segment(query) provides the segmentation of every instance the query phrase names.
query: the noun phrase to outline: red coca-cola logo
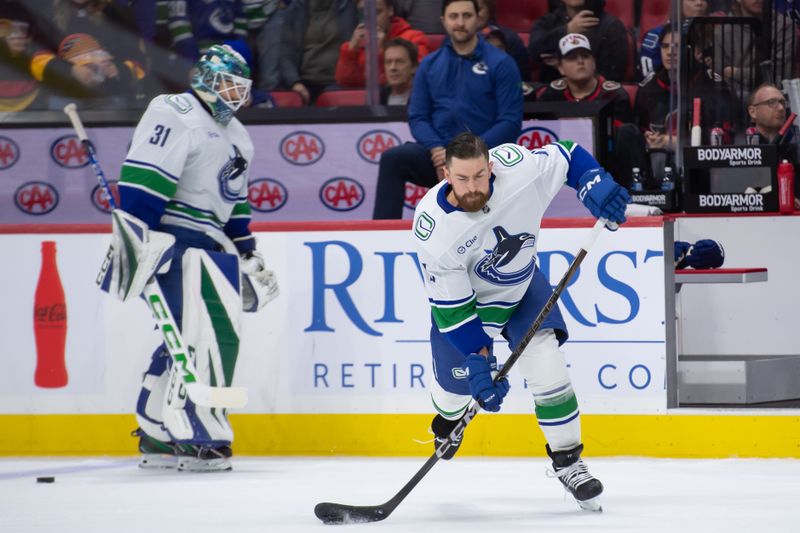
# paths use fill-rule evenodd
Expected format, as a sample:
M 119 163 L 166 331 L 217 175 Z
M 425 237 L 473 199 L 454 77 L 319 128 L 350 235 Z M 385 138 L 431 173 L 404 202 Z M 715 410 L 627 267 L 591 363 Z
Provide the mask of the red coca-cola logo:
M 288 191 L 282 183 L 276 180 L 269 178 L 261 178 L 250 182 L 248 189 L 248 200 L 252 209 L 261 212 L 273 212 L 282 208 L 286 203 L 288 199 Z
M 35 181 L 24 184 L 17 189 L 14 196 L 14 200 L 17 207 L 22 211 L 28 214 L 35 215 L 44 215 L 54 210 L 58 204 L 59 200 L 59 196 L 57 190 L 49 184 L 44 182 Z
M 420 201 L 425 195 L 429 189 L 428 188 L 411 183 L 406 183 L 405 185 L 404 204 L 406 208 L 415 209 Z
M 288 162 L 295 165 L 310 165 L 321 159 L 325 151 L 325 144 L 319 136 L 309 131 L 298 131 L 290 134 L 283 138 L 280 144 L 280 155 Z
M 49 305 L 36 306 L 34 310 L 34 317 L 37 322 L 45 322 L 49 323 L 60 322 L 66 322 L 67 318 L 66 305 L 63 303 L 57 303 Z
M 382 153 L 389 149 L 400 145 L 401 142 L 398 136 L 391 132 L 386 130 L 373 130 L 366 133 L 360 137 L 357 143 L 357 151 L 360 157 L 366 161 L 375 164 L 379 163 L 380 157 Z
M 93 206 L 104 213 L 111 213 L 111 207 L 106 189 L 102 185 L 98 184 L 93 189 L 91 193 L 91 201 Z M 118 181 L 108 182 L 108 183 L 116 205 L 119 207 L 120 203 L 118 185 Z
M 559 140 L 559 138 L 556 133 L 549 129 L 537 126 L 524 129 L 517 140 L 517 144 L 521 145 L 531 150 L 539 148 Z
M 89 159 L 79 139 L 74 135 L 65 135 L 57 139 L 52 145 L 50 150 L 52 159 L 61 167 L 70 168 L 80 168 L 85 166 L 89 163 Z
M 363 186 L 355 180 L 347 177 L 335 177 L 325 182 L 320 189 L 320 199 L 325 206 L 333 210 L 342 212 L 355 209 L 363 203 L 365 196 L 365 192 Z
M 9 138 L 4 136 L 0 136 L 0 170 L 10 168 L 19 160 L 20 152 L 18 145 L 14 141 Z

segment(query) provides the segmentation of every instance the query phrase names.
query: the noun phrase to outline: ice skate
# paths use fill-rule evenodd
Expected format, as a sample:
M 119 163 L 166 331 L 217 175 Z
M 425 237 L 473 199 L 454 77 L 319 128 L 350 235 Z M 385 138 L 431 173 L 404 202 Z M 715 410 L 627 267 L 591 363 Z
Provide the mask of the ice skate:
M 553 462 L 553 477 L 557 477 L 564 487 L 575 499 L 581 509 L 594 512 L 602 512 L 602 507 L 599 498 L 603 491 L 603 486 L 601 482 L 590 474 L 584 462 L 579 458 L 583 448 L 581 444 L 570 450 L 553 452 L 547 444 L 546 449 Z
M 435 450 L 438 450 L 445 441 L 461 419 L 453 420 L 448 420 L 437 413 L 431 424 L 431 429 L 434 435 L 434 444 Z M 463 433 L 459 437 L 453 440 L 450 446 L 440 458 L 444 460 L 449 460 L 456 454 L 461 444 L 463 437 Z
M 230 446 L 211 447 L 186 444 L 179 444 L 177 447 L 177 467 L 179 471 L 198 472 L 211 472 L 228 471 L 232 470 L 232 466 L 231 462 L 232 452 Z
M 175 468 L 178 463 L 178 459 L 175 453 L 175 447 L 174 443 L 160 441 L 148 435 L 142 429 L 138 428 L 130 434 L 139 438 L 138 448 L 141 455 L 139 463 L 139 467 L 148 469 L 169 468 Z

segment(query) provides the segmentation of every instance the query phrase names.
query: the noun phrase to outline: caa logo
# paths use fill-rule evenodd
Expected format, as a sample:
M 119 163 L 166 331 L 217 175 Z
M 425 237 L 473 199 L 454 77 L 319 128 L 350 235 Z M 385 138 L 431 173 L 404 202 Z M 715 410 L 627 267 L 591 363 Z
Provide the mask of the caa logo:
M 0 135 L 0 170 L 6 169 L 12 167 L 19 159 L 20 153 L 18 145 L 11 139 Z
M 102 185 L 98 184 L 93 189 L 91 195 L 91 203 L 95 208 L 104 213 L 111 213 L 111 207 L 108 196 L 105 189 Z M 108 183 L 116 205 L 119 207 L 120 203 L 118 185 L 118 181 L 109 181 Z
M 360 157 L 369 163 L 378 164 L 382 153 L 389 149 L 401 144 L 399 137 L 390 131 L 384 130 L 372 130 L 361 136 L 357 142 L 357 151 Z
M 248 198 L 251 208 L 260 212 L 273 212 L 282 208 L 286 203 L 288 199 L 288 192 L 284 185 L 278 181 L 270 178 L 261 178 L 250 182 L 248 190 Z
M 67 135 L 59 138 L 51 145 L 51 157 L 58 165 L 67 168 L 80 168 L 86 166 L 89 162 L 88 158 L 77 136 L 73 135 Z
M 288 162 L 295 165 L 309 165 L 314 163 L 321 159 L 325 151 L 325 146 L 321 138 L 315 134 L 307 131 L 298 131 L 290 134 L 283 138 L 280 144 L 280 155 Z
M 407 182 L 405 185 L 405 190 L 404 207 L 411 209 L 416 209 L 417 205 L 427 192 L 428 188 Z
M 333 210 L 343 212 L 355 209 L 363 203 L 365 196 L 365 192 L 361 184 L 351 178 L 343 177 L 335 177 L 325 182 L 320 189 L 320 201 L 327 207 Z
M 59 195 L 55 188 L 48 183 L 36 181 L 32 181 L 20 186 L 15 193 L 14 199 L 15 203 L 20 210 L 28 214 L 35 215 L 44 215 L 54 210 L 58 204 L 59 200 Z
M 517 144 L 521 145 L 531 150 L 539 148 L 559 140 L 559 137 L 552 130 L 538 126 L 534 126 L 523 130 L 517 140 Z

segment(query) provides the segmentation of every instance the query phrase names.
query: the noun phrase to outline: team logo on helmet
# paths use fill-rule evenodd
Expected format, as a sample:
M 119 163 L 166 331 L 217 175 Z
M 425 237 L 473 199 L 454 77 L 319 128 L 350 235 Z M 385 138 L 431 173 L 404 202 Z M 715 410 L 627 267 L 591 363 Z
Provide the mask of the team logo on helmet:
M 493 230 L 497 243 L 493 250 L 475 265 L 474 270 L 479 277 L 495 285 L 516 285 L 528 279 L 534 271 L 535 260 L 533 252 L 535 241 L 535 236 L 528 233 L 510 234 L 501 226 L 495 226 Z
M 22 211 L 31 215 L 43 215 L 52 211 L 57 207 L 59 200 L 59 195 L 57 191 L 54 187 L 47 183 L 39 181 L 31 181 L 20 186 L 15 192 L 14 199 L 16 206 Z
M 525 129 L 521 132 L 515 144 L 521 145 L 531 150 L 539 148 L 557 141 L 560 139 L 557 134 L 551 130 L 540 126 L 534 126 Z
M 51 147 L 50 153 L 53 160 L 60 166 L 66 168 L 80 168 L 89 164 L 89 159 L 80 141 L 75 134 L 62 136 L 55 140 Z
M 371 130 L 362 135 L 357 142 L 356 146 L 359 156 L 367 162 L 370 163 L 378 164 L 382 153 L 391 148 L 401 144 L 399 137 L 390 131 L 384 130 Z
M 355 180 L 347 177 L 335 177 L 325 182 L 320 189 L 320 201 L 327 207 L 333 210 L 342 212 L 352 210 L 357 208 L 363 203 L 365 196 L 365 192 L 363 186 Z
M 282 208 L 286 203 L 288 199 L 288 192 L 285 186 L 279 181 L 269 178 L 261 178 L 249 182 L 248 199 L 250 205 L 253 210 L 261 212 L 273 212 Z
M 313 133 L 306 131 L 296 131 L 288 135 L 281 140 L 280 147 L 280 155 L 288 162 L 295 165 L 310 165 L 316 162 L 322 158 L 325 152 L 325 144 L 319 136 Z
M 223 198 L 229 202 L 237 202 L 241 200 L 241 193 L 245 183 L 245 175 L 244 173 L 247 168 L 247 162 L 236 145 L 233 145 L 234 153 L 223 166 L 218 173 L 218 180 L 220 184 L 220 192 Z
M 91 193 L 91 203 L 95 208 L 104 213 L 111 213 L 112 210 L 106 190 L 101 184 L 97 184 L 93 189 Z M 118 185 L 118 181 L 109 181 L 108 184 L 114 199 L 116 206 L 120 205 Z
M 8 169 L 14 165 L 19 160 L 20 152 L 18 145 L 11 139 L 4 136 L 0 136 L 0 170 Z
M 406 182 L 405 186 L 404 203 L 405 208 L 415 209 L 420 201 L 425 195 L 429 189 L 429 188 Z

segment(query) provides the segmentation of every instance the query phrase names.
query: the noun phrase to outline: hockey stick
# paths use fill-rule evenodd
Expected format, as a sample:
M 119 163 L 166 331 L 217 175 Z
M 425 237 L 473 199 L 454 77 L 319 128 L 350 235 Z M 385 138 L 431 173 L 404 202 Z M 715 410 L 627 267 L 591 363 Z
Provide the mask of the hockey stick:
M 318 503 L 314 509 L 315 515 L 326 524 L 339 524 L 377 522 L 387 518 L 425 476 L 452 445 L 454 439 L 460 438 L 466 427 L 481 410 L 480 404 L 473 401 L 466 413 L 445 441 L 395 496 L 383 504 L 375 506 L 355 506 L 326 502 Z M 597 220 L 586 242 L 582 247 L 520 343 L 514 350 L 495 378 L 494 382 L 506 376 L 539 329 L 592 246 L 608 220 L 602 218 Z
M 247 389 L 243 387 L 214 387 L 198 382 L 197 374 L 190 348 L 185 345 L 179 329 L 170 311 L 158 281 L 154 275 L 146 285 L 143 293 L 146 301 L 152 311 L 176 370 L 189 398 L 197 405 L 219 408 L 241 408 L 247 404 Z M 97 160 L 94 147 L 87 135 L 74 103 L 65 105 L 64 110 L 84 148 L 98 180 L 104 189 L 111 207 L 113 216 L 117 206 L 104 173 Z M 110 264 L 111 251 L 109 250 L 99 276 L 102 278 Z

